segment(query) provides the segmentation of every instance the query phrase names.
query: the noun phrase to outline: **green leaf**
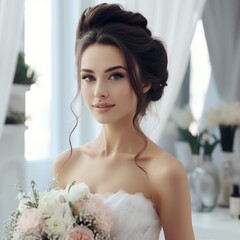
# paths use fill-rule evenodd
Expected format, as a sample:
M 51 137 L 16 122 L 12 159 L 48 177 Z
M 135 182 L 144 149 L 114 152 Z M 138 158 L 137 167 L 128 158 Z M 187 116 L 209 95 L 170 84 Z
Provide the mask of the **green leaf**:
M 75 218 L 79 217 L 78 216 L 78 212 L 76 208 L 74 206 L 70 200 L 68 203 L 71 210 L 72 214 L 74 217 Z
M 72 186 L 76 184 L 76 181 L 74 181 L 69 185 L 68 190 L 68 194 Z

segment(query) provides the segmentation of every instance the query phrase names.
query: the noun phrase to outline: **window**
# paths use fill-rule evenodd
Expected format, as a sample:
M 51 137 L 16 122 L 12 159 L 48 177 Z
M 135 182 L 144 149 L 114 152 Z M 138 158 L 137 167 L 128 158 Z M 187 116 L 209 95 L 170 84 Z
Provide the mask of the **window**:
M 203 27 L 202 20 L 200 20 L 197 24 L 194 36 L 192 41 L 191 48 L 191 59 L 190 63 L 191 67 L 190 80 L 190 104 L 193 114 L 193 115 L 197 122 L 201 119 L 204 108 L 204 102 L 205 96 L 207 92 L 210 78 L 211 71 L 211 67 L 208 50 Z M 197 131 L 197 125 L 193 127 L 193 131 Z
M 24 49 L 27 63 L 36 70 L 38 76 L 37 83 L 31 86 L 30 90 L 26 95 L 26 113 L 29 118 L 26 123 L 28 129 L 25 133 L 25 156 L 27 160 L 34 160 L 46 158 L 48 157 L 50 152 L 49 148 L 50 138 L 48 129 L 50 124 L 49 117 L 49 105 L 51 94 L 51 37 L 50 33 L 51 23 L 51 1 L 47 0 L 25 0 L 25 14 L 24 37 Z

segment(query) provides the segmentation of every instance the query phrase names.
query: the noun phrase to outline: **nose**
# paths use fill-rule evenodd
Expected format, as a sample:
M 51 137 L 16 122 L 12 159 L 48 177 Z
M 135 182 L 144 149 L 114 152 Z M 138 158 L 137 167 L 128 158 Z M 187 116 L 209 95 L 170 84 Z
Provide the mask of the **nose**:
M 96 83 L 94 91 L 94 96 L 97 98 L 104 98 L 108 97 L 109 94 L 107 84 L 106 82 L 102 80 L 98 80 Z

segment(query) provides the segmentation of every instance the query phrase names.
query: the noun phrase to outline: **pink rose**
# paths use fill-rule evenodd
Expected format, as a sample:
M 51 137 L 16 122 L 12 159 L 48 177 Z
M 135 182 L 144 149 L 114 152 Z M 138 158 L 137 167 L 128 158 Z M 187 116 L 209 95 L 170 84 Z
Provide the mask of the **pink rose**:
M 22 214 L 19 220 L 18 224 L 18 228 L 20 231 L 21 232 L 27 235 L 33 235 L 39 237 L 41 237 L 43 231 L 44 223 L 44 218 L 40 210 L 36 208 L 32 208 L 30 209 L 26 209 Z
M 110 210 L 109 210 L 101 199 L 95 195 L 91 195 L 89 202 L 89 209 L 91 209 L 91 211 L 95 213 L 97 221 L 98 221 L 100 229 L 104 231 L 107 234 L 109 234 L 111 230 L 113 223 L 113 219 Z
M 94 235 L 91 230 L 88 229 L 88 228 L 81 226 L 77 226 L 71 229 L 66 232 L 63 238 L 63 240 L 94 240 Z
M 111 213 L 109 209 L 108 209 L 100 198 L 93 194 L 91 194 L 89 199 L 88 200 L 88 201 L 81 200 L 77 202 L 74 203 L 74 207 L 76 208 L 79 213 L 86 211 L 92 212 L 95 213 L 96 219 L 98 223 L 98 230 L 102 230 L 105 234 L 109 234 L 111 230 L 113 223 L 113 221 Z
M 79 200 L 81 201 L 78 201 L 74 203 L 73 204 L 76 209 L 79 213 L 85 211 L 85 210 L 89 210 L 89 202 L 84 200 Z

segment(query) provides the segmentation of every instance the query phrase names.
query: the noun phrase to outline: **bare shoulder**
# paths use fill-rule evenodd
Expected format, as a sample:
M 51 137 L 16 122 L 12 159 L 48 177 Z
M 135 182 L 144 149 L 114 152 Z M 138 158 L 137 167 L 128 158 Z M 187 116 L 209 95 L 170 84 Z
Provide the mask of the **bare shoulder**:
M 161 178 L 168 179 L 176 178 L 186 174 L 184 167 L 180 161 L 170 154 L 162 150 L 161 150 L 160 154 L 153 159 L 152 164 L 151 172 L 152 178 L 156 180 L 160 180 Z
M 151 195 L 153 203 L 160 217 L 166 239 L 194 239 L 194 237 L 191 220 L 191 206 L 187 175 L 184 167 L 181 162 L 174 157 L 168 153 L 159 148 L 154 148 L 151 160 L 148 169 L 148 173 L 151 191 Z
M 180 161 L 170 154 L 157 146 L 153 146 L 153 154 L 148 169 L 148 175 L 149 177 L 152 196 L 158 204 L 164 200 L 164 196 L 167 196 L 171 191 L 175 191 L 176 186 L 180 184 L 186 185 L 187 175 L 184 167 Z
M 79 152 L 79 149 L 75 148 L 77 149 L 74 148 L 74 149 L 71 150 L 71 149 L 66 150 L 58 155 L 55 160 L 53 166 L 53 168 L 54 174 L 58 174 L 61 170 L 67 163 L 69 159 L 74 159 Z
M 158 180 L 163 177 L 167 177 L 167 176 L 171 178 L 177 176 L 177 175 L 186 174 L 184 167 L 181 162 L 174 157 L 174 156 L 162 149 L 156 145 L 151 146 L 152 157 L 151 155 L 151 161 L 149 167 L 149 173 L 151 177 L 152 178 Z
M 71 149 L 73 150 L 69 149 L 59 154 L 55 160 L 53 164 L 53 172 L 54 176 L 57 180 L 58 185 L 60 188 L 64 188 L 66 184 L 66 182 L 68 182 L 66 178 L 67 178 L 68 172 L 70 172 L 72 168 L 75 164 L 75 162 L 82 158 L 81 157 L 81 156 L 84 151 L 83 152 L 82 148 L 75 148 Z

